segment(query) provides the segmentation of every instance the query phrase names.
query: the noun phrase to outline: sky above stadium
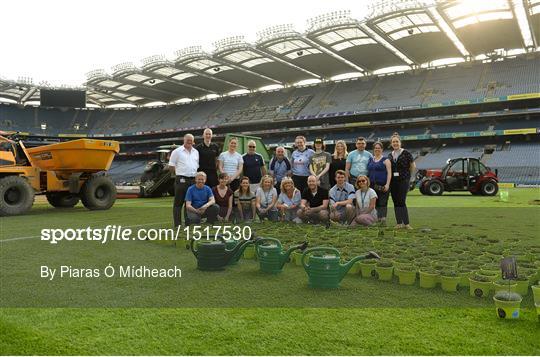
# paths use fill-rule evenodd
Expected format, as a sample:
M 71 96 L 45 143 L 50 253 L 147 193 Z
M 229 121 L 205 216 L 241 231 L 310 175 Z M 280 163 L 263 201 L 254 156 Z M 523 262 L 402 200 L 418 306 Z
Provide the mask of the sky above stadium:
M 213 42 L 229 36 L 243 35 L 250 43 L 255 41 L 257 32 L 271 25 L 292 24 L 302 33 L 307 27 L 307 19 L 335 10 L 350 10 L 353 17 L 361 20 L 367 13 L 370 0 L 274 0 L 270 1 L 240 0 L 219 1 L 127 0 L 100 0 L 84 1 L 62 0 L 8 0 L 2 2 L 2 27 L 4 31 L 0 54 L 0 77 L 15 80 L 21 77 L 31 77 L 35 85 L 44 80 L 53 85 L 82 85 L 87 71 L 100 68 L 109 71 L 112 66 L 124 62 L 134 62 L 137 66 L 143 57 L 159 54 L 163 54 L 172 59 L 176 50 L 199 44 L 207 51 L 213 51 Z

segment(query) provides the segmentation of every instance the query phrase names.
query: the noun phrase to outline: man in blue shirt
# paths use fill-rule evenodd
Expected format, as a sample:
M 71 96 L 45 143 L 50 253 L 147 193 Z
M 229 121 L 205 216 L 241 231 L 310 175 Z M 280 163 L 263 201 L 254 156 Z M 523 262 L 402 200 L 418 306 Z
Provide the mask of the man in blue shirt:
M 329 190 L 329 198 L 330 220 L 334 222 L 338 222 L 349 225 L 355 216 L 355 208 L 353 204 L 353 201 L 355 197 L 355 190 L 354 186 L 346 181 L 346 173 L 342 170 L 338 170 L 336 173 L 336 184 Z
M 262 176 L 266 175 L 266 169 L 264 160 L 262 156 L 256 152 L 256 142 L 251 139 L 248 143 L 248 148 L 247 153 L 243 155 L 243 175 L 248 177 L 250 180 L 250 191 L 254 193 L 259 186 Z
M 291 163 L 285 155 L 285 151 L 284 147 L 280 146 L 275 149 L 275 156 L 271 160 L 269 166 L 269 174 L 273 177 L 275 182 L 276 182 L 275 187 L 278 193 L 280 193 L 280 189 L 281 181 L 286 177 L 290 177 L 291 173 Z
M 186 202 L 186 207 L 188 222 L 186 222 L 188 225 L 192 223 L 200 223 L 202 218 L 207 218 L 207 223 L 213 223 L 217 220 L 217 216 L 219 212 L 219 207 L 215 203 L 215 199 L 209 186 L 205 185 L 207 176 L 203 171 L 198 171 L 195 177 L 195 184 L 189 187 L 187 191 L 185 200 Z
M 355 185 L 357 176 L 368 176 L 368 171 L 367 166 L 370 158 L 372 158 L 372 154 L 365 150 L 366 146 L 366 140 L 362 137 L 358 137 L 356 141 L 356 148 L 358 149 L 352 152 L 347 156 L 346 163 L 346 172 L 349 183 Z

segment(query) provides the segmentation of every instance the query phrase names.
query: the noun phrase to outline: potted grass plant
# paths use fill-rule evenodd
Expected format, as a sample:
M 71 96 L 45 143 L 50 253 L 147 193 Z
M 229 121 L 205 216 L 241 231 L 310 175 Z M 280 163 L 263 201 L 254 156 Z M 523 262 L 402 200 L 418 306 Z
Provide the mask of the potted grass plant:
M 500 277 L 501 273 L 500 268 L 498 264 L 490 263 L 492 264 L 485 264 L 481 266 L 480 270 L 481 274 L 488 276 L 495 276 L 498 278 Z
M 370 278 L 374 276 L 374 272 L 376 264 L 377 264 L 377 260 L 373 259 L 365 259 L 367 260 L 362 260 L 358 262 L 360 267 L 360 270 L 362 277 L 366 278 Z
M 255 259 L 256 252 L 255 250 L 255 246 L 253 245 L 248 245 L 244 250 L 243 254 L 243 258 L 246 259 Z
M 530 282 L 530 278 L 526 275 L 522 274 L 519 274 L 516 279 L 516 286 L 515 291 L 523 297 L 528 295 Z
M 420 281 L 420 287 L 425 288 L 435 288 L 439 280 L 440 275 L 438 271 L 432 268 L 427 267 L 425 268 L 420 269 L 419 273 Z
M 476 297 L 488 297 L 490 292 L 493 288 L 493 282 L 491 278 L 477 273 L 470 275 L 469 282 L 469 291 L 471 296 Z
M 533 293 L 534 301 L 536 304 L 540 304 L 540 281 L 538 281 L 537 285 L 533 285 L 532 288 Z
M 461 278 L 456 270 L 448 269 L 441 271 L 440 276 L 441 287 L 443 291 L 450 292 L 456 292 Z
M 485 270 L 480 269 L 477 273 L 477 275 L 480 275 L 488 279 L 492 282 L 493 282 L 501 278 L 500 273 L 496 273 Z
M 459 263 L 458 258 L 455 256 L 451 255 L 447 255 L 440 258 L 438 260 L 439 263 L 447 267 L 457 268 Z
M 500 279 L 493 282 L 493 286 L 495 293 L 495 294 L 501 291 L 517 292 L 516 291 L 517 287 L 517 283 L 513 280 L 508 280 Z
M 495 304 L 497 316 L 504 319 L 515 319 L 519 318 L 520 310 L 520 306 L 522 301 L 522 297 L 518 294 L 514 292 L 508 291 L 498 291 L 493 298 Z
M 469 267 L 465 266 L 466 267 L 460 267 L 458 271 L 458 274 L 460 278 L 459 285 L 459 286 L 464 287 L 469 287 L 469 278 L 471 275 L 474 268 Z
M 412 265 L 412 260 L 406 259 L 407 258 L 403 258 L 399 257 L 401 258 L 394 258 L 393 260 L 395 269 L 400 268 L 398 267 Z
M 360 266 L 358 263 L 360 262 L 355 262 L 352 266 L 347 273 L 349 275 L 356 275 L 360 273 Z M 358 255 L 360 254 L 354 251 L 351 251 L 350 254 L 348 254 L 346 253 L 342 255 L 342 263 L 346 263 L 348 261 L 353 257 Z
M 401 264 L 395 266 L 394 273 L 398 278 L 399 284 L 402 285 L 414 285 L 414 284 L 416 280 L 417 269 L 411 264 Z
M 291 263 L 292 263 L 297 266 L 302 266 L 301 260 L 303 253 L 303 252 L 296 250 L 291 253 Z
M 392 261 L 388 259 L 382 259 L 377 262 L 375 266 L 375 270 L 378 280 L 385 281 L 391 281 L 393 276 L 394 265 Z

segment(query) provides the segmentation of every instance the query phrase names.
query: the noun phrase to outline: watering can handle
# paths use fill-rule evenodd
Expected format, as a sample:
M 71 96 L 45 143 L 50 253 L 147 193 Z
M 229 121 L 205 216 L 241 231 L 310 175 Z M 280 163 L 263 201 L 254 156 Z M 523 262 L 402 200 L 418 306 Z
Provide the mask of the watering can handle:
M 255 242 L 255 248 L 258 254 L 259 249 L 259 245 L 266 241 L 271 242 L 277 243 L 277 244 L 280 248 L 282 247 L 281 243 L 278 239 L 269 237 L 265 238 L 258 238 Z
M 194 249 L 194 244 L 195 240 L 193 239 L 191 239 L 190 242 L 190 249 L 195 256 L 197 257 L 198 255 L 198 249 Z
M 194 247 L 194 243 L 197 241 L 201 241 L 199 240 L 191 239 L 190 242 L 190 248 L 193 253 L 197 258 L 198 254 L 198 249 L 195 249 Z M 222 235 L 217 235 L 215 238 L 220 240 L 224 242 L 226 241 Z
M 310 266 L 309 265 L 305 263 L 305 260 L 308 255 L 316 251 L 322 251 L 331 252 L 335 253 L 338 257 L 340 256 L 340 252 L 336 248 L 330 247 L 316 247 L 312 248 L 309 248 L 304 251 L 301 261 L 304 268 L 308 268 Z
M 224 236 L 220 234 L 215 236 L 215 240 L 221 240 L 222 242 L 226 243 L 226 241 L 224 237 L 222 237 Z

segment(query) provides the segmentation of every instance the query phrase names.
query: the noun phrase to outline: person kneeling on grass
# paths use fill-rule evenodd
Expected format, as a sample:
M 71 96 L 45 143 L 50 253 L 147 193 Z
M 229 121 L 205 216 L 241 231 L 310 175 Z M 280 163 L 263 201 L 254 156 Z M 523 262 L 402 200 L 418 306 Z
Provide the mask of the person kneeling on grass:
M 215 203 L 215 199 L 210 187 L 205 185 L 206 179 L 207 178 L 205 173 L 200 171 L 195 175 L 195 183 L 188 188 L 186 195 L 186 206 L 188 222 L 187 224 L 196 223 L 200 223 L 202 218 L 207 218 L 207 223 L 214 223 L 217 219 L 219 208 Z
M 253 192 L 251 192 L 250 185 L 250 181 L 247 176 L 243 176 L 240 181 L 240 185 L 238 189 L 234 194 L 234 199 L 236 203 L 237 209 L 237 213 L 236 217 L 238 222 L 249 222 L 255 219 L 256 215 L 255 196 Z
M 296 223 L 302 223 L 301 219 L 297 217 L 297 211 L 301 203 L 301 195 L 300 191 L 296 188 L 292 179 L 287 177 L 282 179 L 281 186 L 281 192 L 278 198 L 277 205 L 282 221 L 292 221 Z
M 378 196 L 374 189 L 370 188 L 370 179 L 366 176 L 358 176 L 356 182 L 356 186 L 358 189 L 356 192 L 356 218 L 351 223 L 351 227 L 358 224 L 366 226 L 369 226 L 377 222 L 377 218 L 376 201 Z
M 261 221 L 265 218 L 269 219 L 271 221 L 277 221 L 278 217 L 278 212 L 276 206 L 278 194 L 276 189 L 274 186 L 274 182 L 272 176 L 266 175 L 262 177 L 260 184 L 256 191 L 256 206 L 258 215 Z
M 307 180 L 307 188 L 303 191 L 301 204 L 297 214 L 300 219 L 305 222 L 318 223 L 327 223 L 329 218 L 328 209 L 328 190 L 318 186 L 317 177 L 314 175 L 310 175 Z
M 219 207 L 218 221 L 229 222 L 232 216 L 233 202 L 233 192 L 228 185 L 229 177 L 227 173 L 220 173 L 218 178 L 219 184 L 212 189 L 216 203 Z
M 346 172 L 342 170 L 338 170 L 336 173 L 336 185 L 331 188 L 329 192 L 329 196 L 330 220 L 334 222 L 339 222 L 343 224 L 349 225 L 354 218 L 355 214 L 355 209 L 353 205 L 353 201 L 355 197 L 355 191 L 354 186 L 346 181 Z

